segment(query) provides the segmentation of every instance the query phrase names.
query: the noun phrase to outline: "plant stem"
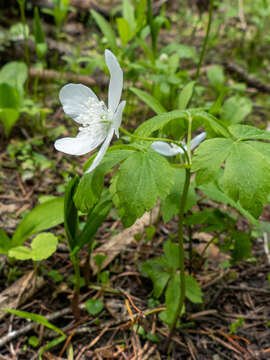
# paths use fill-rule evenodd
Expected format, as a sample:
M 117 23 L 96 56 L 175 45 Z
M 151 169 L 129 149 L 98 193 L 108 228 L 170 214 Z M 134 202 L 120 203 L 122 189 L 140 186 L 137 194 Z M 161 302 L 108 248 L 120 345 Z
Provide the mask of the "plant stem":
M 207 28 L 206 35 L 204 39 L 202 50 L 200 54 L 200 57 L 195 77 L 195 81 L 197 81 L 200 75 L 200 71 L 203 61 L 206 50 L 210 32 L 211 28 L 212 20 L 213 6 L 214 0 L 210 0 L 210 5 L 208 19 L 208 23 Z
M 147 0 L 147 21 L 150 28 L 151 36 L 152 54 L 152 60 L 153 64 L 156 58 L 156 32 L 154 26 L 153 16 L 152 7 L 152 2 L 151 0 Z
M 190 169 L 186 167 L 185 172 L 185 182 L 179 210 L 178 223 L 178 235 L 179 253 L 180 271 L 179 275 L 180 279 L 180 294 L 179 301 L 172 325 L 167 339 L 165 345 L 165 350 L 167 351 L 173 334 L 175 330 L 178 318 L 183 308 L 185 300 L 186 292 L 185 276 L 184 267 L 184 235 L 183 230 L 184 216 L 187 197 L 188 192 L 190 183 L 191 173 Z
M 71 260 L 72 260 L 73 263 L 75 276 L 74 281 L 74 290 L 72 302 L 72 311 L 75 318 L 78 319 L 80 314 L 79 304 L 80 286 L 80 271 L 79 262 L 78 253 L 77 253 L 73 255 Z

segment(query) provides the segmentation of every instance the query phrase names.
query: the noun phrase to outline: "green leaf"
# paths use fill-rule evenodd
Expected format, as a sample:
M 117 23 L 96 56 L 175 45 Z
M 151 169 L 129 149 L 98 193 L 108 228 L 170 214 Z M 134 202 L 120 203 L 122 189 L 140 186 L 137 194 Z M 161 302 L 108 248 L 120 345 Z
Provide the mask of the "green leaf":
M 116 54 L 118 53 L 118 48 L 115 34 L 109 22 L 101 15 L 94 10 L 89 11 L 96 22 L 103 34 L 107 40 L 110 47 L 112 51 Z
M 102 224 L 106 218 L 112 206 L 112 202 L 108 191 L 103 193 L 103 195 L 100 200 L 90 213 L 88 215 L 86 223 L 81 233 L 78 238 L 77 243 L 77 244 L 81 249 L 86 243 L 90 244 L 92 242 L 97 231 Z
M 13 257 L 19 260 L 24 260 L 31 259 L 34 261 L 40 261 L 46 259 L 52 255 L 56 251 L 58 242 L 57 237 L 50 233 L 41 233 L 34 238 L 31 245 L 32 250 L 25 246 L 21 246 L 15 247 L 9 250 L 8 255 L 9 257 Z
M 90 173 L 84 174 L 79 183 L 74 197 L 73 199 L 76 205 L 77 209 L 85 213 L 89 213 L 95 204 L 99 201 L 104 185 L 104 175 L 111 171 L 114 166 L 118 163 L 122 161 L 135 151 L 131 150 L 112 150 L 115 148 L 112 146 L 106 153 L 101 163 L 95 170 Z M 88 168 L 89 167 L 89 163 L 87 162 L 85 167 Z
M 171 220 L 174 215 L 178 214 L 179 210 L 179 206 L 181 199 L 184 186 L 185 176 L 185 169 L 174 169 L 174 182 L 167 197 L 161 202 L 161 210 L 163 219 L 165 223 Z M 191 183 L 190 189 L 189 188 L 185 210 L 186 211 L 190 210 L 196 203 L 196 194 L 194 188 Z
M 196 178 L 196 182 L 198 186 L 204 183 L 210 182 L 214 180 L 221 166 L 229 154 L 234 140 L 229 139 L 219 138 L 215 138 L 204 141 L 195 151 L 194 155 L 192 159 L 192 171 L 197 171 Z
M 28 320 L 31 320 L 44 326 L 54 331 L 63 336 L 66 336 L 61 329 L 50 323 L 45 317 L 38 314 L 31 313 L 24 311 L 17 310 L 5 308 L 2 308 L 1 310 Z
M 186 109 L 191 98 L 193 93 L 195 83 L 196 83 L 195 81 L 191 81 L 186 85 L 185 86 L 182 90 L 179 97 L 179 102 L 178 104 L 179 110 L 184 110 Z
M 251 112 L 252 110 L 252 101 L 248 98 L 246 97 L 234 96 L 227 99 L 222 108 L 221 115 L 223 120 L 225 121 L 229 124 L 233 124 L 242 122 Z
M 144 102 L 155 112 L 158 114 L 162 114 L 162 113 L 166 112 L 166 110 L 163 106 L 156 98 L 144 91 L 134 87 L 131 87 L 129 90 L 133 92 L 136 95 Z
M 251 253 L 252 245 L 251 240 L 249 235 L 239 231 L 234 231 L 232 234 L 232 238 L 234 241 L 234 247 L 232 253 L 232 259 L 233 263 L 235 263 L 249 257 Z
M 238 203 L 236 202 L 221 190 L 216 183 L 212 182 L 210 183 L 199 186 L 199 189 L 203 192 L 210 198 L 215 201 L 218 202 L 234 207 L 236 209 L 254 225 L 258 225 L 258 221 L 247 211 Z
M 118 31 L 122 44 L 125 45 L 127 44 L 131 37 L 130 29 L 129 27 L 129 23 L 123 18 L 117 18 L 116 20 Z
M 48 201 L 35 207 L 32 211 L 28 213 L 20 223 L 17 228 L 12 238 L 11 247 L 19 246 L 23 244 L 27 238 L 37 233 L 54 227 L 64 222 L 64 200 L 62 197 L 58 197 L 58 198 Z
M 23 95 L 24 89 L 23 91 L 24 84 L 27 78 L 27 68 L 26 64 L 22 62 L 18 62 L 14 61 L 15 62 L 9 62 L 8 64 L 4 65 L 0 71 L 0 83 L 5 83 L 18 90 L 21 95 Z
M 209 69 L 207 71 L 207 75 L 210 82 L 213 87 L 219 91 L 221 91 L 221 90 L 224 85 L 225 81 L 224 72 L 222 67 L 218 65 L 214 65 Z
M 130 0 L 123 0 L 123 17 L 128 24 L 132 34 L 135 33 L 136 29 L 136 23 L 134 13 L 134 8 Z
M 38 7 L 35 7 L 34 12 L 34 35 L 36 44 L 38 44 L 45 43 L 46 41 L 45 36 L 40 19 L 40 17 Z
M 163 248 L 164 252 L 164 256 L 166 260 L 168 268 L 173 270 L 176 271 L 179 267 L 180 266 L 179 261 L 179 248 L 178 244 L 172 243 L 171 240 L 167 240 L 165 243 Z
M 87 299 L 85 303 L 86 309 L 89 313 L 90 314 L 94 316 L 101 312 L 103 310 L 104 306 L 102 300 L 98 299 Z
M 166 322 L 170 325 L 172 325 L 178 306 L 180 295 L 180 283 L 179 274 L 175 274 L 171 279 L 168 286 L 165 294 L 166 312 Z
M 65 191 L 64 204 L 64 224 L 67 237 L 68 244 L 71 250 L 72 250 L 76 247 L 77 243 L 78 223 L 78 211 L 73 200 L 73 197 L 76 191 L 79 182 L 79 178 L 80 177 L 76 176 L 72 179 L 71 179 Z
M 270 164 L 266 159 L 263 154 L 256 150 L 246 142 L 234 142 L 231 148 L 229 157 L 227 159 L 224 174 L 222 181 L 224 188 L 227 194 L 236 201 L 239 201 L 242 207 L 249 211 L 253 216 L 258 217 L 262 210 L 262 205 L 267 202 L 267 198 L 270 191 Z
M 150 260 L 141 264 L 140 267 L 141 272 L 144 273 L 152 280 L 153 284 L 153 294 L 155 298 L 159 298 L 162 294 L 167 284 L 170 277 L 170 274 L 167 272 L 162 270 L 162 269 L 159 265 L 154 262 Z
M 20 97 L 17 89 L 6 83 L 0 83 L 0 110 L 9 109 L 18 109 L 20 105 Z
M 174 177 L 174 173 L 168 162 L 163 157 L 156 153 L 151 148 L 147 151 L 143 152 L 135 152 L 132 154 L 121 164 L 117 173 L 113 178 L 111 189 L 110 189 L 113 196 L 113 201 L 118 210 L 123 222 L 125 226 L 130 226 L 135 220 L 143 215 L 145 211 L 149 211 L 156 203 L 158 198 L 164 199 L 170 190 Z
M 252 140 L 250 139 L 257 140 L 270 140 L 270 132 L 258 129 L 253 126 L 236 124 L 229 127 L 229 130 L 233 136 L 234 136 L 239 140 Z
M 6 234 L 2 228 L 0 228 L 0 254 L 7 255 L 9 249 L 11 244 L 11 241 L 8 235 Z
M 186 274 L 185 273 L 186 289 L 186 296 L 191 302 L 196 303 L 202 303 L 202 298 L 203 294 L 199 285 L 195 278 L 190 275 Z
M 6 137 L 8 137 L 13 127 L 17 121 L 19 117 L 20 114 L 18 110 L 5 108 L 5 109 L 0 110 L 0 119 L 4 127 L 4 129 Z

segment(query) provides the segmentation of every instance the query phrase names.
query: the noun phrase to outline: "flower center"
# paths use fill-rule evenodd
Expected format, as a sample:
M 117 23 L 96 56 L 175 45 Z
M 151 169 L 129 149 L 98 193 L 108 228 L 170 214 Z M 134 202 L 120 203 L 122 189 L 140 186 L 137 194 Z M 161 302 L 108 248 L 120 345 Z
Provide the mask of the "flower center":
M 102 134 L 106 136 L 110 126 L 111 122 L 111 118 L 110 113 L 107 108 L 103 101 L 99 101 L 92 97 L 89 97 L 85 105 L 87 110 L 79 116 L 80 121 L 82 125 L 78 130 L 82 133 L 89 133 L 95 135 Z

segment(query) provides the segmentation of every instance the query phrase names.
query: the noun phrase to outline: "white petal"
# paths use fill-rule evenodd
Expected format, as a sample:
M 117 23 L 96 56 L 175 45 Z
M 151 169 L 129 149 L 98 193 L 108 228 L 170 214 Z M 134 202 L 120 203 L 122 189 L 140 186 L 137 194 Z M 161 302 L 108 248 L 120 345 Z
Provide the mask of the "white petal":
M 92 163 L 90 167 L 86 172 L 87 173 L 88 173 L 94 170 L 99 164 L 103 158 L 109 146 L 111 141 L 114 134 L 114 130 L 112 127 L 108 134 L 97 155 Z
M 112 125 L 115 131 L 116 136 L 119 138 L 119 128 L 121 124 L 122 119 L 122 115 L 124 108 L 126 104 L 126 101 L 122 101 L 118 106 L 113 118 L 113 125 Z
M 156 141 L 151 144 L 151 148 L 160 154 L 164 156 L 174 156 L 178 154 L 183 154 L 184 152 L 181 148 L 176 145 L 172 146 L 167 143 L 167 142 L 160 141 Z
M 80 156 L 78 155 L 83 155 L 93 150 L 103 142 L 105 138 L 104 135 L 102 138 L 101 136 L 97 137 L 90 136 L 89 134 L 80 134 L 80 133 L 74 138 L 72 138 L 68 137 L 56 140 L 55 144 L 54 145 L 56 149 L 57 150 L 67 154 Z
M 206 133 L 204 132 L 202 132 L 193 139 L 192 139 L 190 143 L 191 149 L 192 150 L 200 144 L 206 137 Z
M 109 69 L 110 75 L 109 89 L 108 96 L 108 110 L 114 113 L 115 112 L 120 101 L 123 85 L 123 73 L 121 68 L 117 60 L 117 59 L 113 53 L 107 49 L 105 51 L 105 57 L 106 63 Z
M 93 91 L 85 85 L 79 84 L 72 84 L 72 83 L 64 86 L 60 91 L 59 98 L 62 104 L 65 113 L 77 122 L 80 123 L 84 123 L 79 117 L 80 115 L 87 114 L 89 110 L 89 108 L 87 104 L 89 97 L 93 97 L 97 101 L 99 101 L 97 97 Z

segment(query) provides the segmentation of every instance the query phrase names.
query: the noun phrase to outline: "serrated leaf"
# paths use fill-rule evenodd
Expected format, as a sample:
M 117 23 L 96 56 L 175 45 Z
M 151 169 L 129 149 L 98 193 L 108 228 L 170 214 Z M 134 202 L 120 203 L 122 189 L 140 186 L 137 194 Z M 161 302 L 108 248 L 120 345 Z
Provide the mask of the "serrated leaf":
M 159 197 L 162 199 L 167 195 L 172 185 L 174 173 L 168 162 L 161 156 L 150 149 L 148 151 L 142 152 L 135 152 L 128 157 L 120 166 L 116 176 L 114 176 L 111 191 L 113 197 L 113 201 L 116 207 L 120 208 L 120 215 L 125 226 L 129 226 L 137 219 L 142 216 L 144 212 L 152 209 L 156 203 Z
M 185 86 L 182 90 L 179 97 L 179 102 L 178 104 L 179 110 L 184 110 L 186 109 L 191 98 L 193 93 L 195 83 L 196 83 L 195 81 L 191 81 L 186 85 Z
M 90 12 L 96 22 L 103 34 L 106 38 L 111 49 L 116 55 L 118 51 L 117 41 L 116 43 L 116 37 L 114 32 L 110 24 L 104 17 L 94 10 L 91 10 Z
M 270 133 L 269 131 L 261 130 L 253 126 L 236 124 L 229 127 L 229 130 L 233 136 L 234 136 L 239 140 L 252 140 L 250 139 L 257 140 L 270 140 Z
M 202 298 L 203 294 L 199 285 L 195 278 L 190 275 L 186 274 L 185 273 L 186 289 L 186 296 L 191 302 L 196 303 L 202 303 Z
M 144 102 L 155 112 L 158 114 L 162 114 L 162 113 L 166 112 L 166 110 L 163 106 L 156 98 L 144 91 L 136 88 L 135 87 L 131 87 L 129 90 L 133 92 L 135 94 Z
M 267 198 L 270 191 L 270 166 L 263 154 L 256 150 L 247 143 L 243 142 L 234 142 L 230 150 L 230 154 L 226 160 L 224 175 L 222 181 L 224 188 L 228 195 L 236 201 L 239 201 L 241 205 L 253 215 L 253 216 L 258 217 L 262 210 L 262 205 L 267 202 Z
M 171 220 L 173 216 L 179 213 L 179 208 L 184 186 L 185 176 L 185 169 L 174 169 L 175 174 L 174 178 L 174 182 L 167 197 L 161 202 L 161 210 L 163 219 L 165 223 Z M 196 194 L 194 188 L 191 183 L 188 193 L 186 205 L 185 210 L 186 211 L 190 210 L 196 203 Z
M 213 139 L 205 140 L 195 151 L 194 155 L 192 158 L 192 171 L 197 171 L 196 178 L 197 186 L 214 180 L 221 166 L 229 154 L 233 143 L 233 139 L 215 138 Z
M 58 196 L 58 198 L 51 200 L 39 205 L 26 215 L 24 219 L 20 223 L 17 228 L 12 238 L 11 245 L 12 247 L 19 246 L 23 244 L 27 238 L 39 232 L 46 230 L 64 222 L 64 198 Z
M 107 151 L 102 161 L 98 167 L 93 171 L 89 173 L 83 175 L 83 177 L 81 178 L 74 197 L 74 201 L 77 208 L 78 209 L 83 212 L 88 213 L 99 200 L 104 186 L 104 178 L 105 174 L 109 172 L 115 165 L 125 159 L 135 151 L 132 150 L 110 150 L 112 151 Z M 87 161 L 86 168 L 89 166 Z M 112 149 L 113 147 L 109 148 Z

